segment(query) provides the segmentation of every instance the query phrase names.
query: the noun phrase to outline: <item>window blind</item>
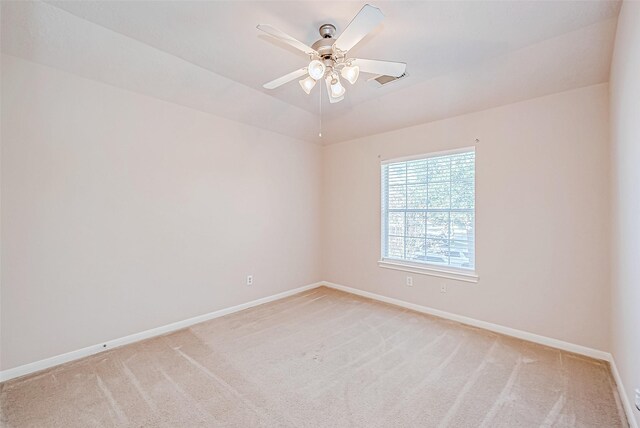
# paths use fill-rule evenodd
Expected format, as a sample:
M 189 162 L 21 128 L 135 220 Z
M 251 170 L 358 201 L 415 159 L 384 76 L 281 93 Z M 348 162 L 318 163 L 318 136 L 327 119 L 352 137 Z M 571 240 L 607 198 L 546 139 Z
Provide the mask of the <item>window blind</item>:
M 396 260 L 468 270 L 474 270 L 475 266 L 475 149 L 467 149 L 453 153 L 432 155 L 405 161 L 391 161 L 382 165 L 382 260 Z

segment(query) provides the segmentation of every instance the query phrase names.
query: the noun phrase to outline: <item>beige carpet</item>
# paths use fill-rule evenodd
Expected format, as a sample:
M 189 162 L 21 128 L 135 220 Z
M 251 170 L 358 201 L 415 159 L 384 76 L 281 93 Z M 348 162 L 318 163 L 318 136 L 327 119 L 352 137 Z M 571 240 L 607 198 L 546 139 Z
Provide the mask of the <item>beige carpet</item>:
M 204 323 L 182 331 L 110 351 L 3 384 L 0 394 L 3 426 L 18 427 L 293 427 L 627 427 L 607 363 L 598 361 L 391 306 L 325 288 L 318 288 L 292 297 Z

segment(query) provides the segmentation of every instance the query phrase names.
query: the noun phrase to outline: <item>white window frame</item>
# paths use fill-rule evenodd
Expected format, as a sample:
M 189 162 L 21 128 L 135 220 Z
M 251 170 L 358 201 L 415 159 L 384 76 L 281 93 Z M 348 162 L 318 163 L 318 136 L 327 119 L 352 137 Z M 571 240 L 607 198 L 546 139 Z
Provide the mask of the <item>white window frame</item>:
M 477 272 L 477 260 L 475 256 L 476 240 L 474 235 L 474 269 L 467 269 L 438 265 L 426 262 L 418 262 L 389 258 L 384 258 L 384 241 L 386 238 L 386 219 L 381 215 L 381 258 L 378 262 L 378 265 L 383 268 L 433 276 L 473 283 L 477 283 L 479 279 Z M 477 150 L 472 146 L 451 150 L 427 153 L 418 155 L 384 160 L 380 161 L 380 185 L 384 185 L 383 181 L 382 170 L 383 166 L 387 164 L 451 155 L 459 153 L 464 153 Z M 477 187 L 476 177 L 474 173 L 474 233 L 476 229 L 476 208 L 475 199 Z M 383 188 L 381 188 L 381 197 L 380 206 L 382 215 L 384 201 L 382 198 Z M 474 159 L 474 170 L 476 165 Z

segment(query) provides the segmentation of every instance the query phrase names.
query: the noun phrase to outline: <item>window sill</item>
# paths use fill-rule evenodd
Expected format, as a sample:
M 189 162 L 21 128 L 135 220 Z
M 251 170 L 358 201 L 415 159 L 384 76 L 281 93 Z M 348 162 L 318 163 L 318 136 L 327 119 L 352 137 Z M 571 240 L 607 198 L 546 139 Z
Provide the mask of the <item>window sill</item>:
M 474 283 L 478 283 L 479 277 L 475 271 L 462 271 L 432 266 L 420 265 L 412 263 L 393 260 L 380 260 L 378 263 L 379 267 L 396 270 L 445 278 Z

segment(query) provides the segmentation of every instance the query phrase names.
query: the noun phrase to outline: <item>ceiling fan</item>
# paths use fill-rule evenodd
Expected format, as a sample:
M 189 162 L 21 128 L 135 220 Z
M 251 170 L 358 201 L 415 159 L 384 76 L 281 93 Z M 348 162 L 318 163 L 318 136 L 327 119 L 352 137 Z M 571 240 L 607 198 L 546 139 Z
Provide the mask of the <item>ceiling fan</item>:
M 310 46 L 269 25 L 258 25 L 257 28 L 275 38 L 296 48 L 309 56 L 311 62 L 306 66 L 262 85 L 267 89 L 274 89 L 291 81 L 307 75 L 308 76 L 298 82 L 308 95 L 319 80 L 324 80 L 331 104 L 342 100 L 346 91 L 340 80 L 340 75 L 352 85 L 356 82 L 360 72 L 395 77 L 399 77 L 404 74 L 407 63 L 352 58 L 347 55 L 349 51 L 381 22 L 384 17 L 379 8 L 366 4 L 358 13 L 338 38 L 334 38 L 336 30 L 335 26 L 331 24 L 323 24 L 319 29 L 321 38 Z

